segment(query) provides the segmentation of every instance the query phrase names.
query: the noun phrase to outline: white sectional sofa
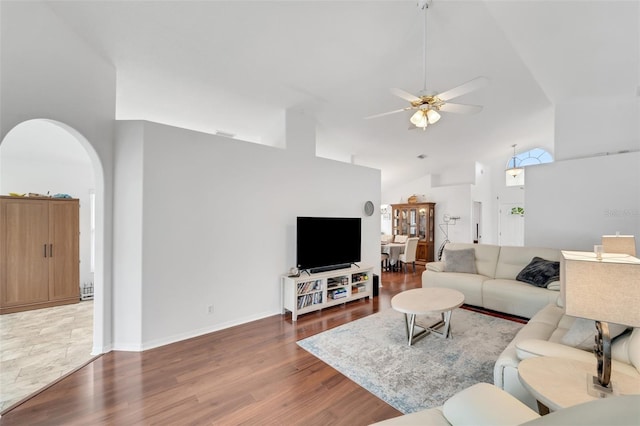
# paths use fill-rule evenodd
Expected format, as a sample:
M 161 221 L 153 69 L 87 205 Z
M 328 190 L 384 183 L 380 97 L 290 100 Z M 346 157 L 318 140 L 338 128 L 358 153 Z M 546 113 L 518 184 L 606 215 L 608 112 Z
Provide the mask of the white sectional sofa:
M 422 287 L 443 287 L 455 289 L 463 293 L 467 304 L 523 317 L 530 318 L 547 305 L 555 302 L 559 294 L 559 281 L 554 282 L 546 288 L 537 287 L 527 283 L 516 280 L 516 276 L 529 264 L 534 257 L 538 257 L 551 261 L 560 261 L 560 250 L 547 248 L 516 247 L 480 244 L 448 243 L 445 248 L 445 253 L 450 250 L 475 249 L 475 264 L 477 273 L 445 272 L 445 261 L 427 263 L 425 271 L 422 276 Z
M 498 358 L 494 366 L 494 384 L 517 398 L 533 409 L 537 406 L 534 398 L 521 384 L 518 377 L 518 365 L 521 360 L 537 356 L 557 357 L 592 363 L 594 376 L 597 371 L 596 358 L 592 350 L 596 331 L 594 322 L 565 315 L 560 297 L 557 304 L 549 304 L 537 313 L 518 333 Z M 637 379 L 640 384 L 640 329 L 636 328 L 629 330 L 624 326 L 609 323 L 609 330 L 613 339 L 611 347 L 612 353 L 612 378 L 618 372 Z
M 477 273 L 445 272 L 445 262 L 429 262 L 422 278 L 422 287 L 443 287 L 456 289 L 465 295 L 465 303 L 530 319 L 500 355 L 494 366 L 494 385 L 506 391 L 533 409 L 538 408 L 535 399 L 521 384 L 518 377 L 518 365 L 521 360 L 534 356 L 548 356 L 572 359 L 593 363 L 596 374 L 596 359 L 592 351 L 596 329 L 593 322 L 565 315 L 559 289 L 559 280 L 549 284 L 546 289 L 515 280 L 520 271 L 536 256 L 553 261 L 560 261 L 561 252 L 553 249 L 453 243 L 448 243 L 445 250 L 461 250 L 473 248 Z M 625 332 L 627 327 L 609 323 L 612 340 L 612 370 L 640 379 L 640 328 Z
M 506 393 L 486 383 L 478 383 L 455 394 L 441 406 L 423 410 L 375 423 L 370 426 L 452 426 L 465 425 L 486 426 L 507 425 L 540 426 L 576 425 L 587 426 L 626 426 L 638 424 L 638 404 L 640 404 L 640 395 L 627 395 L 596 400 L 566 408 L 547 415 L 541 416 Z

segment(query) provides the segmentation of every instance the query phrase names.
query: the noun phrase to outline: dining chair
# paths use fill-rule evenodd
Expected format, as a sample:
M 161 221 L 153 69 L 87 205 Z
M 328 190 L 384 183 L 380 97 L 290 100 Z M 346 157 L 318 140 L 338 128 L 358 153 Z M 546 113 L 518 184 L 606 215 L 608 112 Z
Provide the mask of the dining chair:
M 403 244 L 401 243 L 406 243 L 408 236 L 406 235 L 395 235 L 393 241 L 393 243 L 398 243 Z
M 385 253 L 381 253 L 381 267 L 383 271 L 384 271 L 388 270 L 389 254 Z
M 404 272 L 406 275 L 407 269 L 407 263 L 411 262 L 413 267 L 413 271 L 415 274 L 415 265 L 417 246 L 419 238 L 417 237 L 408 238 L 405 244 L 404 252 L 399 255 L 398 259 L 404 267 Z

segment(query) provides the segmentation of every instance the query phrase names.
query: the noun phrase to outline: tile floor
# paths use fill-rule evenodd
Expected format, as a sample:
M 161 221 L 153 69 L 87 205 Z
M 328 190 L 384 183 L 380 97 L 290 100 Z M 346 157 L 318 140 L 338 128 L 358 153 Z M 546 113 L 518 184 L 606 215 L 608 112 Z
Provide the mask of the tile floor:
M 84 364 L 92 358 L 93 320 L 93 301 L 84 301 L 75 304 L 9 314 L 0 315 L 0 412 L 69 372 Z

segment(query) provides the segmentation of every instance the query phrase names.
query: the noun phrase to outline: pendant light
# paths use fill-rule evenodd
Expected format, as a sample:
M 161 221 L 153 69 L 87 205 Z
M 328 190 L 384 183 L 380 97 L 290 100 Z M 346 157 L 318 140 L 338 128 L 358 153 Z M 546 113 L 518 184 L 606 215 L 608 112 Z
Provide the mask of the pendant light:
M 506 169 L 506 172 L 514 178 L 515 178 L 521 174 L 524 170 L 522 167 L 517 167 L 516 162 L 516 145 L 518 144 L 514 144 L 513 146 L 512 144 L 513 149 L 512 166 Z

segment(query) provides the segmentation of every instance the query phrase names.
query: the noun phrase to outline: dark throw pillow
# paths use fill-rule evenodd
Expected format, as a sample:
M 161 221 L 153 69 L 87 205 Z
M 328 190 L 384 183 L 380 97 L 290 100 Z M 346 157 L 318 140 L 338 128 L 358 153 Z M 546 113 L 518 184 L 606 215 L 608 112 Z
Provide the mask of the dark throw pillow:
M 444 251 L 444 272 L 456 272 L 476 274 L 475 255 L 475 248 L 453 250 L 449 250 L 445 248 Z
M 537 286 L 537 287 L 546 288 L 551 282 L 559 280 L 559 276 L 560 262 L 556 261 L 551 261 L 538 257 L 534 257 L 528 265 L 517 275 L 516 280 Z

